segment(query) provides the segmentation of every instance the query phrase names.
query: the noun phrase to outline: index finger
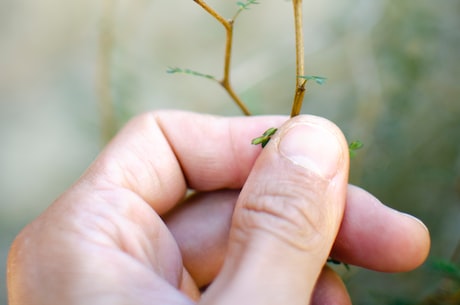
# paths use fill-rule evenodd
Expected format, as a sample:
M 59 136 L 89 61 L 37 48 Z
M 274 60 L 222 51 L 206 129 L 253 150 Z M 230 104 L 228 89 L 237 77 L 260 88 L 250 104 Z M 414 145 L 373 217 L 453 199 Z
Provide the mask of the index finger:
M 281 125 L 288 118 L 281 116 L 240 117 L 221 117 L 178 111 L 163 111 L 148 113 L 137 117 L 128 123 L 99 156 L 82 178 L 82 181 L 89 181 L 96 187 L 116 187 L 127 188 L 140 196 L 154 208 L 157 213 L 162 214 L 174 206 L 184 195 L 188 188 L 205 191 L 227 188 L 241 188 L 244 183 L 255 160 L 261 149 L 250 144 L 251 139 L 259 135 L 268 128 Z

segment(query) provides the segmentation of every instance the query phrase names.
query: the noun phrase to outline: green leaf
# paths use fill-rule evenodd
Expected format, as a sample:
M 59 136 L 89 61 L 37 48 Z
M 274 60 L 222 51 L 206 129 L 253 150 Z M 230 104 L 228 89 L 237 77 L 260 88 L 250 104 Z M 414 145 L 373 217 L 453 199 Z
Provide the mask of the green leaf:
M 256 1 L 258 0 L 246 0 L 246 2 L 239 1 L 237 2 L 236 3 L 239 8 L 236 12 L 235 14 L 232 18 L 233 21 L 237 20 L 236 19 L 242 11 L 247 10 L 248 10 L 250 6 L 255 4 L 259 4 L 260 3 Z
M 264 132 L 262 136 L 255 138 L 251 141 L 251 144 L 256 145 L 257 145 L 261 144 L 262 148 L 264 148 L 270 140 L 272 135 L 276 134 L 277 128 L 269 128 Z
M 212 79 L 215 80 L 215 77 L 211 75 L 202 73 L 189 69 L 183 69 L 176 67 L 169 67 L 166 72 L 170 74 L 179 73 L 187 74 L 195 76 L 203 77 L 208 79 Z
M 301 78 L 307 80 L 314 80 L 317 84 L 322 85 L 326 82 L 327 78 L 326 77 L 318 76 L 308 75 L 304 75 L 302 76 L 298 76 L 298 78 Z
M 354 140 L 356 141 L 352 141 L 349 145 L 349 149 L 353 150 L 357 150 L 363 147 L 364 146 L 362 142 L 358 140 Z
M 357 150 L 361 149 L 364 145 L 361 141 L 357 140 L 355 141 L 351 141 L 353 142 L 349 143 L 349 150 L 350 158 L 351 158 L 355 157 L 356 153 Z
M 240 8 L 240 9 L 244 10 L 249 9 L 249 6 L 254 4 L 258 4 L 260 3 L 256 1 L 258 0 L 248 0 L 245 2 L 239 1 L 236 3 Z
M 455 263 L 445 260 L 436 260 L 432 262 L 432 264 L 433 268 L 445 276 L 454 280 L 455 280 L 460 283 L 460 265 L 456 265 Z

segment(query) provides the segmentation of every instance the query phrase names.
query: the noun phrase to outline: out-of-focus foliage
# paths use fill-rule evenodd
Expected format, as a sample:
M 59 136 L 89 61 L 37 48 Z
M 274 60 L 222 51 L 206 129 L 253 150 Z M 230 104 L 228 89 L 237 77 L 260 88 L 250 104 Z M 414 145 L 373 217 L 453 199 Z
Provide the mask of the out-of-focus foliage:
M 114 103 L 117 120 L 123 121 L 142 111 L 164 108 L 174 108 L 236 116 L 239 112 L 219 86 L 207 79 L 165 73 L 169 66 L 183 67 L 218 77 L 221 73 L 224 39 L 223 28 L 192 1 L 164 0 L 112 1 L 0 0 L 0 257 L 4 261 L 10 243 L 21 227 L 35 217 L 76 179 L 98 153 L 100 145 L 100 80 L 101 56 L 107 56 L 110 97 Z M 351 181 L 368 189 L 390 206 L 415 215 L 426 223 L 432 235 L 432 253 L 428 263 L 417 271 L 401 274 L 382 274 L 353 267 L 343 275 L 355 304 L 411 304 L 437 298 L 437 302 L 419 304 L 455 304 L 441 301 L 440 289 L 454 285 L 454 280 L 442 272 L 433 272 L 432 263 L 449 261 L 460 238 L 460 86 L 457 81 L 460 74 L 460 2 L 455 0 L 429 1 L 350 0 L 329 2 L 305 0 L 306 74 L 323 75 L 329 80 L 322 87 L 309 83 L 303 112 L 327 117 L 337 123 L 351 140 L 360 139 L 364 145 L 352 162 Z M 292 9 L 291 2 L 280 1 L 263 1 L 240 14 L 236 23 L 233 65 L 233 85 L 255 113 L 289 113 L 295 84 Z M 109 20 L 112 38 L 109 54 L 99 54 L 99 41 L 103 20 Z M 236 2 L 209 0 L 222 14 L 231 17 L 238 8 Z M 4 281 L 0 281 L 0 304 L 6 302 Z M 106 3 L 116 4 L 109 13 Z

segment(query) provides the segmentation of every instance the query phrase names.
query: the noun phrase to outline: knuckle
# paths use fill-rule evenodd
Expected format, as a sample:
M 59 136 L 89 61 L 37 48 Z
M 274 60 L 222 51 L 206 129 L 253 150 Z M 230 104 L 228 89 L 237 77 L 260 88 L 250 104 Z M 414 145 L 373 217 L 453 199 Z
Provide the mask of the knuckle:
M 266 184 L 261 194 L 251 193 L 247 194 L 243 200 L 241 208 L 236 211 L 237 215 L 234 226 L 244 234 L 251 234 L 253 230 L 265 232 L 275 236 L 291 246 L 303 250 L 308 250 L 321 245 L 324 238 L 327 234 L 327 216 L 324 205 L 322 205 L 325 194 L 321 190 L 327 189 L 321 186 L 315 187 L 305 186 L 305 182 L 301 184 L 295 183 L 291 181 L 277 181 Z

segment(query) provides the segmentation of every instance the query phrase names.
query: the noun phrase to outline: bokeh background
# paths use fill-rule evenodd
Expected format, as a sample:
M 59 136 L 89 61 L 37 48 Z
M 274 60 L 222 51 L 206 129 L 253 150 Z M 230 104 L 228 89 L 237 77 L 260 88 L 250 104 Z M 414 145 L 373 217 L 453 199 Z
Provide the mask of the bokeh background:
M 5 274 L 5 263 L 9 246 L 20 229 L 42 211 L 81 174 L 99 152 L 105 140 L 104 131 L 112 127 L 102 111 L 105 102 L 112 102 L 114 114 L 108 116 L 118 126 L 136 114 L 154 109 L 172 108 L 226 115 L 240 115 L 239 111 L 220 87 L 211 81 L 186 75 L 170 75 L 165 72 L 169 66 L 189 68 L 221 77 L 225 34 L 220 25 L 191 0 L 78 0 L 0 0 L 0 262 L 1 273 Z M 351 292 L 354 304 L 422 304 L 446 282 L 445 275 L 434 267 L 440 261 L 460 262 L 458 246 L 460 238 L 460 0 L 429 1 L 346 0 L 342 1 L 304 1 L 307 74 L 327 76 L 326 85 L 309 84 L 303 112 L 327 117 L 337 123 L 349 138 L 361 140 L 366 145 L 352 162 L 351 181 L 368 189 L 390 206 L 415 215 L 426 223 L 432 234 L 432 249 L 428 262 L 416 271 L 402 274 L 377 273 L 354 267 L 348 271 L 339 268 Z M 260 0 L 260 4 L 243 13 L 236 22 L 232 83 L 256 114 L 289 114 L 294 87 L 294 40 L 291 2 L 283 0 Z M 212 0 L 211 4 L 225 16 L 231 17 L 236 9 L 235 1 Z M 6 304 L 6 285 L 3 275 L 0 281 L 0 304 Z M 438 299 L 435 304 L 460 304 Z

